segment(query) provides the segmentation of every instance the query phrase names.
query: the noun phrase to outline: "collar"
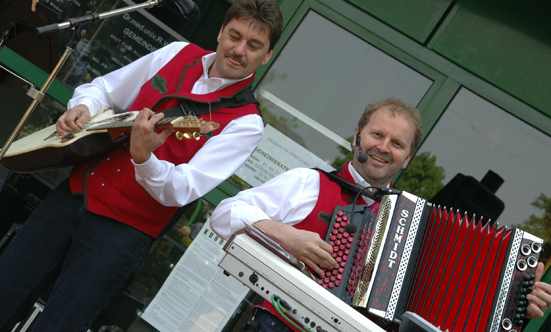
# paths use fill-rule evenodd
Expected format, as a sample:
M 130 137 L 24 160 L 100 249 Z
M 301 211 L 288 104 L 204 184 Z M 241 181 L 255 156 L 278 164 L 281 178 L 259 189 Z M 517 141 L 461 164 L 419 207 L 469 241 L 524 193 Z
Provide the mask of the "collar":
M 217 77 L 213 77 L 209 78 L 208 74 L 209 70 L 215 61 L 216 59 L 216 52 L 215 52 L 202 56 L 203 68 L 203 73 L 200 78 L 196 83 L 196 86 L 199 85 L 200 90 L 207 91 L 203 93 L 208 93 L 212 92 L 217 91 L 235 83 L 245 80 L 251 77 L 253 74 L 241 79 L 226 79 Z M 204 86 L 202 89 L 200 86 Z
M 370 185 L 355 169 L 352 164 L 352 162 L 348 162 L 348 169 L 356 184 L 364 188 L 370 186 Z M 373 204 L 374 202 L 373 200 L 367 197 L 362 195 L 363 198 L 365 202 L 369 205 Z M 385 187 L 390 187 L 390 183 Z

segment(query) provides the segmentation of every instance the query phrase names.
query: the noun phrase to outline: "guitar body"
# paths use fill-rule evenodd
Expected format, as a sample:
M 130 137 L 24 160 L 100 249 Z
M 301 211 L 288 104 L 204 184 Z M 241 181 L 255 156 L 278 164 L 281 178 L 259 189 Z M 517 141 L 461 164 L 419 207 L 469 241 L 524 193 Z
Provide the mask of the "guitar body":
M 72 133 L 65 138 L 52 135 L 56 132 L 55 124 L 15 141 L 8 149 L 1 162 L 4 166 L 13 171 L 24 173 L 40 171 L 70 166 L 86 161 L 108 150 L 118 143 L 127 139 L 125 135 L 115 139 L 108 130 L 87 131 L 86 129 L 102 124 L 123 120 L 133 120 L 138 112 L 130 112 L 114 115 L 113 111 L 109 109 L 89 120 L 81 130 Z

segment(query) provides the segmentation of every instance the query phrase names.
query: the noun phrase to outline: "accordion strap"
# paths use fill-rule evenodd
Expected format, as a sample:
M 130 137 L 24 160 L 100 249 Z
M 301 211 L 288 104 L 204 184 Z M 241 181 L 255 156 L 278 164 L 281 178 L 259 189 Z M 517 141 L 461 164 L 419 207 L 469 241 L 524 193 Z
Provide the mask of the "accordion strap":
M 342 167 L 332 172 L 327 172 L 321 169 L 317 168 L 312 169 L 319 171 L 328 177 L 328 179 L 340 185 L 344 193 L 351 195 L 353 200 L 360 191 L 363 191 L 363 195 L 366 196 L 375 201 L 381 201 L 383 195 L 389 192 L 395 193 L 394 190 L 387 188 L 381 188 L 377 187 L 377 192 L 378 193 L 374 194 L 370 191 L 366 190 L 362 187 L 352 183 L 337 175 L 342 172 Z
M 312 168 L 324 174 L 330 180 L 340 185 L 344 193 L 345 193 L 353 197 L 355 197 L 363 188 L 357 185 L 352 183 L 337 175 L 337 174 L 342 173 L 342 167 L 332 172 L 327 172 L 321 169 L 317 168 Z

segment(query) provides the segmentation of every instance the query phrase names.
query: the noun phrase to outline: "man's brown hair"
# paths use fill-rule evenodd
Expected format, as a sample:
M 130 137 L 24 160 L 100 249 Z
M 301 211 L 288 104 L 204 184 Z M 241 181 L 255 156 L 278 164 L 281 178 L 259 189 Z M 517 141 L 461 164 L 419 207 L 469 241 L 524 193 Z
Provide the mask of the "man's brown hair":
M 420 112 L 414 107 L 396 98 L 387 98 L 375 104 L 368 105 L 358 123 L 358 130 L 361 132 L 366 125 L 368 124 L 373 113 L 383 108 L 389 111 L 394 116 L 400 115 L 410 120 L 415 125 L 415 130 L 414 139 L 410 148 L 410 154 L 413 154 L 417 149 L 421 141 L 423 135 L 423 131 Z
M 231 20 L 250 20 L 259 26 L 260 31 L 263 32 L 269 29 L 269 38 L 270 40 L 269 51 L 273 50 L 280 38 L 283 27 L 283 18 L 277 1 L 273 0 L 236 0 L 227 12 L 223 25 L 224 28 Z

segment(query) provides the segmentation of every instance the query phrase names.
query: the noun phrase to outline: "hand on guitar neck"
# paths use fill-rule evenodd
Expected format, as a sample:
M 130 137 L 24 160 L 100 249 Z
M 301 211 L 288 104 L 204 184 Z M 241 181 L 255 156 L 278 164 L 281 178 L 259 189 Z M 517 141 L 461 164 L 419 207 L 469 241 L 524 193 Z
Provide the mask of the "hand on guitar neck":
M 156 113 L 147 108 L 139 112 L 139 113 L 134 121 L 130 143 L 130 151 L 133 161 L 138 164 L 148 161 L 151 156 L 151 153 L 159 146 L 164 143 L 167 137 L 172 133 L 173 129 L 171 128 L 165 129 L 159 133 L 154 132 L 157 123 L 164 117 L 164 113 Z

